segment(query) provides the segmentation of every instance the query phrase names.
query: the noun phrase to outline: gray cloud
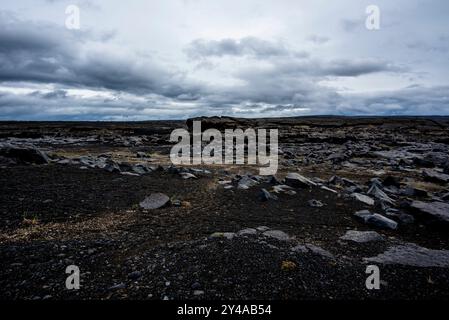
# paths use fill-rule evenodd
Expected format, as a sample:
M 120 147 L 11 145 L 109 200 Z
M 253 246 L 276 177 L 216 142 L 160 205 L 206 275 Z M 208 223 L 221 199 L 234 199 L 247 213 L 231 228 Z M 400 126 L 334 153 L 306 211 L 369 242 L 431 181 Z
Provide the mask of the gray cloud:
M 166 96 L 175 96 L 189 93 L 180 85 L 183 81 L 183 73 L 174 70 L 170 71 L 147 56 L 139 55 L 129 51 L 122 54 L 117 54 L 108 48 L 98 49 L 95 44 L 103 44 L 111 38 L 111 33 L 95 34 L 88 32 L 71 32 L 58 26 L 10 19 L 0 21 L 0 81 L 7 82 L 32 82 L 79 87 L 100 88 L 145 93 L 154 93 Z
M 293 116 L 309 114 L 449 114 L 448 95 L 447 60 L 443 57 L 447 49 L 447 19 L 438 8 L 438 1 L 433 1 L 428 17 L 420 18 L 418 14 L 424 10 L 422 5 L 416 7 L 403 0 L 399 0 L 405 20 L 397 18 L 386 0 L 381 2 L 383 22 L 380 31 L 370 32 L 364 28 L 364 7 L 354 0 L 348 0 L 347 12 L 335 14 L 341 4 L 329 4 L 329 10 L 318 9 L 311 1 L 307 6 L 307 16 L 301 16 L 302 3 L 294 1 L 279 6 L 275 1 L 257 5 L 259 14 L 254 17 L 248 14 L 257 2 L 231 3 L 233 16 L 218 12 L 210 3 L 153 2 L 154 10 L 142 17 L 140 12 L 146 2 L 138 1 L 124 17 L 121 13 L 129 8 L 116 0 L 103 7 L 89 7 L 89 1 L 74 1 L 81 5 L 83 26 L 81 31 L 68 31 L 63 26 L 65 1 L 41 1 L 38 6 L 28 0 L 20 6 L 28 9 L 28 18 L 14 18 L 13 14 L 0 12 L 0 119 L 138 120 L 164 118 L 182 118 L 201 115 L 260 116 Z M 4 6 L 17 12 L 26 12 L 9 3 Z M 415 33 L 407 20 L 420 25 Z M 85 89 L 89 94 L 78 94 Z M 384 91 L 391 84 L 391 91 Z
M 191 58 L 196 59 L 210 57 L 237 56 L 250 56 L 259 58 L 278 57 L 290 55 L 292 52 L 286 48 L 282 42 L 273 42 L 264 40 L 254 37 L 246 37 L 238 40 L 234 39 L 211 40 L 197 39 L 190 43 L 186 50 L 187 53 Z M 297 53 L 301 55 L 305 53 Z

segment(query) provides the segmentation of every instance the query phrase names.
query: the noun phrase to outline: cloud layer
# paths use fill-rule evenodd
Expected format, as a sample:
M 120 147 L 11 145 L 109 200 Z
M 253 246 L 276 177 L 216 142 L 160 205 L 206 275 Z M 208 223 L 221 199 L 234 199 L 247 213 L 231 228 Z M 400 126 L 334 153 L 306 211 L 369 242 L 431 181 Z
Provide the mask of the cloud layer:
M 449 114 L 447 62 L 443 57 L 449 51 L 444 41 L 448 36 L 442 31 L 436 32 L 434 38 L 408 35 L 399 46 L 394 41 L 394 32 L 376 33 L 369 36 L 390 44 L 388 51 L 376 47 L 374 41 L 365 39 L 368 34 L 357 15 L 336 19 L 334 32 L 320 33 L 320 28 L 313 28 L 299 37 L 293 34 L 291 25 L 278 23 L 279 34 L 269 35 L 255 29 L 247 34 L 231 36 L 234 31 L 229 21 L 223 22 L 220 31 L 213 34 L 184 25 L 145 37 L 145 29 L 134 33 L 132 16 L 125 18 L 127 26 L 93 24 L 80 30 L 70 30 L 50 19 L 19 16 L 12 10 L 0 12 L 0 120 L 132 120 L 184 118 L 201 115 L 226 115 L 251 117 L 292 116 L 316 114 L 357 115 L 402 115 Z M 86 5 L 82 8 L 92 16 L 115 10 Z M 288 19 L 290 11 L 266 13 L 265 19 L 279 16 Z M 43 6 L 64 8 L 63 1 L 46 1 Z M 200 1 L 185 6 L 208 7 Z M 441 21 L 436 18 L 433 30 L 439 30 Z M 387 28 L 395 28 L 395 21 L 388 21 Z M 249 19 L 254 15 L 242 9 Z M 173 34 L 184 35 L 179 41 Z M 156 21 L 154 27 L 164 24 Z M 31 2 L 23 5 L 33 6 Z

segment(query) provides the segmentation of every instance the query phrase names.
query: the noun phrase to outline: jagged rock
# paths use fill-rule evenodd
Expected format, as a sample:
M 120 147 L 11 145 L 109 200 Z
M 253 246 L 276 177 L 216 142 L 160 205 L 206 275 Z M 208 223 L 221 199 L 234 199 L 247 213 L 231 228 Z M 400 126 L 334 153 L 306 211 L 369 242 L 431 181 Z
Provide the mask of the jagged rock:
M 152 194 L 146 198 L 139 204 L 142 209 L 146 210 L 150 210 L 157 209 L 163 207 L 169 203 L 170 202 L 170 198 L 166 195 L 162 193 L 154 193 Z
M 242 189 L 245 190 L 250 188 L 258 184 L 259 184 L 259 182 L 255 180 L 248 176 L 244 176 L 239 180 L 238 185 L 238 189 Z
M 280 241 L 287 241 L 290 239 L 289 235 L 282 231 L 278 230 L 269 230 L 264 232 L 263 231 L 263 235 L 267 237 L 274 238 Z
M 359 211 L 354 214 L 357 218 L 361 219 L 364 223 L 372 225 L 378 227 L 382 228 L 393 229 L 393 230 L 397 228 L 397 222 L 394 221 L 379 214 L 375 213 L 371 213 L 370 211 L 366 210 L 361 210 L 363 211 Z
M 311 244 L 307 244 L 305 245 L 307 249 L 314 253 L 329 259 L 335 259 L 335 257 L 333 254 L 326 250 L 318 246 Z
M 444 184 L 449 182 L 449 176 L 448 174 L 440 173 L 434 170 L 429 169 L 425 169 L 422 173 L 425 180 L 432 182 L 442 183 Z
M 33 147 L 23 147 L 7 146 L 0 148 L 0 155 L 7 158 L 11 158 L 18 162 L 28 164 L 48 164 L 50 160 L 47 154 Z
M 309 251 L 305 245 L 298 245 L 296 246 L 292 248 L 291 247 L 291 251 L 295 252 L 296 253 L 307 253 Z
M 325 186 L 320 186 L 321 189 L 331 192 L 337 194 L 335 193 L 339 193 L 337 191 L 332 189 Z
M 374 183 L 370 188 L 367 193 L 370 195 L 374 196 L 374 197 L 383 202 L 385 202 L 391 205 L 395 205 L 395 201 L 389 197 L 386 193 L 381 190 L 378 185 Z
M 374 231 L 361 231 L 351 230 L 346 232 L 347 233 L 343 236 L 339 238 L 347 241 L 351 241 L 359 243 L 363 243 L 375 241 L 380 241 L 384 240 L 383 236 L 378 233 Z
M 180 172 L 181 177 L 186 180 L 189 179 L 196 179 L 198 178 L 194 175 L 190 173 L 186 172 L 182 172 L 181 174 Z
M 240 236 L 250 236 L 257 235 L 257 230 L 253 228 L 247 228 L 242 230 L 241 230 L 237 232 L 237 235 Z
M 106 162 L 106 166 L 105 164 L 104 169 L 105 170 L 112 173 L 115 172 L 121 172 L 121 170 L 119 164 L 112 160 L 108 159 Z
M 275 185 L 277 186 L 273 186 L 273 191 L 276 193 L 286 193 L 290 191 L 293 191 L 293 188 L 287 185 Z
M 321 207 L 325 206 L 324 205 L 321 201 L 314 199 L 308 201 L 309 206 L 313 207 L 317 207 L 317 208 Z
M 415 197 L 428 197 L 428 195 L 427 191 L 421 189 L 410 187 L 408 187 L 403 190 L 401 190 L 401 194 L 406 196 Z
M 272 200 L 278 200 L 278 198 L 277 196 L 272 194 L 265 189 L 264 188 L 260 191 L 259 195 L 259 199 L 262 201 L 267 201 L 271 199 Z
M 286 177 L 285 178 L 285 184 L 297 188 L 305 188 L 313 186 L 317 186 L 317 184 L 311 180 L 297 173 L 288 173 Z
M 150 170 L 146 167 L 144 165 L 138 164 L 137 165 L 133 165 L 131 169 L 134 172 L 141 175 L 148 173 Z
M 410 206 L 412 210 L 416 211 L 421 214 L 429 217 L 438 221 L 449 222 L 449 204 L 444 202 L 431 202 L 413 201 Z
M 374 205 L 374 203 L 375 203 L 373 199 L 365 195 L 358 193 L 352 193 L 351 196 L 358 200 L 368 205 Z
M 137 158 L 146 159 L 144 158 L 149 158 L 149 154 L 148 156 L 145 152 L 137 152 L 136 155 Z
M 392 247 L 383 253 L 375 257 L 367 258 L 364 259 L 364 261 L 385 264 L 395 264 L 419 267 L 442 267 L 446 268 L 449 267 L 449 250 L 434 250 L 421 247 L 415 244 L 405 244 Z
M 357 186 L 357 184 L 353 181 L 349 179 L 340 177 L 338 176 L 333 176 L 329 179 L 328 183 L 334 185 L 340 185 L 346 187 Z

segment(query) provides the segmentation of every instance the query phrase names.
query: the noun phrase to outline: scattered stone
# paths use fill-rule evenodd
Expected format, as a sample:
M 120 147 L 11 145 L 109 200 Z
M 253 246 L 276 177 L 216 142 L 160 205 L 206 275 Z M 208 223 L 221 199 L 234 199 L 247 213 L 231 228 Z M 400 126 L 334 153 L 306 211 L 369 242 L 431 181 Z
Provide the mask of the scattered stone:
M 194 175 L 190 173 L 185 172 L 181 172 L 183 173 L 180 173 L 181 177 L 186 180 L 189 179 L 196 179 L 198 178 Z
M 449 182 L 449 176 L 448 174 L 440 173 L 434 170 L 428 169 L 424 169 L 422 173 L 425 180 L 427 181 L 445 184 Z
M 120 283 L 118 284 L 110 287 L 107 289 L 111 291 L 116 290 L 125 289 L 126 287 L 125 283 Z
M 280 241 L 287 241 L 290 239 L 289 235 L 282 231 L 278 230 L 270 230 L 263 232 L 263 234 L 264 236 L 276 239 Z
M 137 152 L 136 155 L 137 158 L 149 158 L 149 156 L 144 152 Z
M 150 210 L 157 209 L 163 207 L 169 203 L 170 202 L 170 198 L 166 195 L 162 193 L 154 193 L 149 196 L 149 197 L 145 198 L 141 203 L 140 201 L 140 207 L 145 210 Z
M 317 207 L 317 208 L 325 206 L 324 205 L 321 201 L 313 199 L 308 201 L 309 206 L 313 207 Z
M 377 184 L 373 184 L 370 188 L 367 193 L 370 195 L 374 196 L 374 197 L 383 202 L 393 205 L 395 204 L 395 201 L 389 197 L 386 193 L 381 190 Z
M 247 228 L 242 230 L 241 230 L 237 232 L 237 235 L 240 236 L 250 236 L 257 235 L 257 230 L 253 228 Z
M 349 179 L 340 177 L 338 176 L 333 176 L 329 179 L 328 183 L 334 185 L 338 185 L 346 187 L 356 187 L 357 185 L 355 182 Z
M 335 257 L 333 254 L 326 250 L 318 246 L 311 244 L 305 244 L 306 248 L 312 252 L 321 256 L 331 259 L 335 259 Z
M 274 200 L 278 200 L 278 198 L 277 196 L 272 194 L 266 190 L 267 189 L 262 188 L 259 194 L 259 199 L 262 201 Z
M 325 186 L 321 186 L 320 188 L 327 191 L 337 194 L 338 193 L 337 191 L 332 189 Z
M 121 171 L 119 164 L 118 164 L 114 161 L 109 159 L 106 161 L 106 165 L 104 166 L 104 170 L 105 170 L 112 173 L 117 172 L 115 173 L 120 173 Z
M 259 182 L 255 180 L 250 177 L 246 176 L 244 176 L 239 180 L 238 185 L 238 189 L 242 189 L 245 190 L 250 188 L 258 184 L 259 184 Z
M 393 230 L 397 228 L 397 222 L 394 221 L 381 215 L 376 213 L 372 213 L 367 210 L 363 210 L 355 213 L 355 216 L 359 218 L 365 223 L 382 228 L 393 229 Z
M 343 236 L 339 238 L 347 241 L 351 241 L 359 243 L 363 243 L 375 241 L 380 241 L 384 240 L 383 236 L 378 233 L 374 231 L 361 231 L 351 230 L 346 232 L 347 233 Z
M 296 246 L 292 248 L 291 247 L 291 251 L 292 251 L 296 253 L 307 253 L 309 251 L 306 246 L 302 245 L 298 245 Z
M 288 173 L 286 177 L 285 178 L 285 184 L 296 188 L 305 188 L 313 186 L 317 186 L 317 184 L 311 180 L 297 173 Z
M 276 193 L 285 193 L 289 191 L 294 191 L 292 190 L 293 188 L 287 185 L 282 185 L 284 184 L 280 185 L 273 186 L 273 191 Z
M 196 296 L 204 295 L 206 293 L 202 290 L 194 290 L 193 295 Z
M 364 259 L 364 261 L 385 264 L 395 264 L 419 267 L 438 267 L 449 268 L 449 250 L 438 250 L 428 249 L 411 243 L 409 244 L 399 245 L 390 248 L 386 251 L 378 256 Z
M 449 222 L 449 203 L 434 201 L 436 202 L 431 202 L 413 201 L 410 206 L 412 210 L 418 211 L 416 212 L 443 222 Z
M 371 198 L 365 195 L 358 193 L 352 193 L 351 196 L 355 198 L 355 199 L 364 203 L 368 205 L 374 205 L 374 200 Z
M 416 188 L 410 187 L 408 187 L 401 191 L 402 196 L 403 195 L 413 197 L 428 197 L 428 195 L 427 191 Z

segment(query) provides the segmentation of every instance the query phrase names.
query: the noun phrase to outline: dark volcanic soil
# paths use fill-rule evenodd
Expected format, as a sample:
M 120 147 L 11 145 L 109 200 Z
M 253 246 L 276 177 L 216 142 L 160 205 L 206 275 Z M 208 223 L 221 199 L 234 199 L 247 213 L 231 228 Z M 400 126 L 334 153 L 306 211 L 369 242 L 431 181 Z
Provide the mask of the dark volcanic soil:
M 167 156 L 171 145 L 167 140 L 172 129 L 185 126 L 183 122 L 125 123 L 0 123 L 1 143 L 38 148 L 50 156 L 49 164 L 27 164 L 4 156 L 0 168 L 0 299 L 337 299 L 447 299 L 449 295 L 449 241 L 447 224 L 416 213 L 409 205 L 414 201 L 447 203 L 448 184 L 423 179 L 422 171 L 429 168 L 440 174 L 445 173 L 448 147 L 448 119 L 305 118 L 301 119 L 267 120 L 203 119 L 206 127 L 263 127 L 280 129 L 281 168 L 276 176 L 280 182 L 288 172 L 298 172 L 338 192 L 330 192 L 319 187 L 293 188 L 296 194 L 278 193 L 278 200 L 260 201 L 262 187 L 274 194 L 272 181 L 264 180 L 246 190 L 237 188 L 240 177 L 246 174 L 258 180 L 256 167 L 238 166 L 195 166 L 209 171 L 191 171 L 198 179 L 182 179 L 180 168 L 171 168 Z M 372 178 L 394 177 L 400 184 L 396 191 L 382 184 L 383 190 L 396 201 L 390 208 L 415 218 L 406 224 L 397 216 L 388 216 L 399 224 L 396 230 L 382 229 L 355 219 L 354 212 L 365 209 L 386 215 L 385 203 L 378 199 L 373 206 L 355 200 L 347 186 L 330 184 L 327 180 L 334 175 L 353 180 L 362 194 L 367 194 Z M 375 257 L 397 246 L 410 246 L 411 243 L 430 250 L 420 254 L 412 250 L 406 255 L 411 259 L 391 262 L 369 262 L 363 259 Z M 171 205 L 144 212 L 138 204 L 150 194 L 161 192 L 171 197 Z M 339 239 L 349 230 L 374 231 L 383 236 L 383 241 L 360 243 Z M 379 265 L 382 285 L 379 290 L 367 290 L 365 267 L 370 264 Z M 70 264 L 80 267 L 81 288 L 76 290 L 65 289 L 66 269 Z M 110 172 L 93 163 L 103 154 L 120 166 L 120 171 Z M 144 161 L 150 168 L 148 173 L 132 176 L 124 167 Z M 289 238 L 276 238 L 264 233 L 266 229 L 283 231 Z M 403 195 L 406 187 L 420 189 L 428 194 Z M 313 199 L 321 201 L 325 206 L 313 207 L 307 202 Z M 149 158 L 138 158 L 135 152 L 146 152 Z M 241 229 L 265 227 L 238 233 Z M 230 180 L 231 184 L 220 184 L 219 180 Z

